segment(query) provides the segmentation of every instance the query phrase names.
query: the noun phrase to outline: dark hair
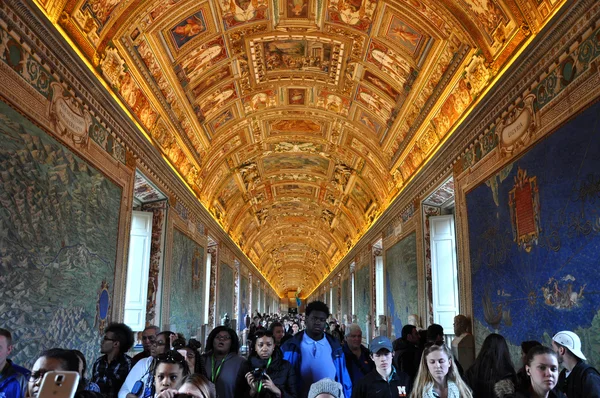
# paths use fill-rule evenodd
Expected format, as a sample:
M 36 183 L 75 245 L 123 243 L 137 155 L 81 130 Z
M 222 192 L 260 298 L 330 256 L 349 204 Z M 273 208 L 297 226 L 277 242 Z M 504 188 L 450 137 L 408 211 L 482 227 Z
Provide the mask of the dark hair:
M 474 363 L 468 370 L 465 377 L 475 396 L 494 396 L 494 384 L 499 381 L 508 377 L 515 379 L 515 373 L 507 344 L 503 336 L 493 333 L 487 336 Z
M 275 344 L 275 339 L 273 335 L 272 331 L 262 329 L 262 330 L 255 331 L 257 332 L 251 337 L 250 341 L 251 343 L 249 349 L 249 356 L 252 356 L 256 354 L 256 350 L 255 345 L 257 340 L 264 337 L 268 337 L 273 339 L 273 343 Z
M 283 325 L 282 323 L 278 321 L 275 321 L 271 323 L 269 327 L 269 331 L 274 332 L 274 329 L 277 327 L 282 327 L 283 329 Z
M 328 306 L 323 302 L 321 301 L 312 301 L 312 302 L 308 304 L 306 308 L 305 313 L 307 317 L 309 316 L 311 312 L 316 311 L 324 312 L 328 318 L 330 314 Z
M 205 347 L 206 352 L 213 352 L 213 344 L 214 340 L 218 333 L 225 331 L 230 335 L 231 341 L 230 352 L 238 354 L 240 345 L 238 337 L 234 330 L 228 327 L 222 325 L 214 328 L 210 333 L 207 339 Z
M 553 356 L 558 360 L 558 357 L 555 351 L 551 349 L 540 344 L 540 345 L 530 348 L 525 358 L 524 362 L 526 366 L 530 366 L 536 356 L 539 355 L 549 354 Z M 529 376 L 526 371 L 525 366 L 518 371 L 517 378 L 518 381 L 516 391 L 528 391 L 531 386 L 531 381 Z
M 87 368 L 87 363 L 86 359 L 84 355 L 81 351 L 77 350 L 70 350 L 78 357 L 79 361 L 83 364 L 82 375 L 82 377 L 85 377 L 85 375 Z
M 431 324 L 427 329 L 427 341 L 429 342 L 436 341 L 438 336 L 442 336 L 444 335 L 444 331 L 442 326 L 438 324 Z
M 178 349 L 185 348 L 186 346 L 186 341 L 185 336 L 181 333 L 177 333 L 177 337 L 174 342 L 173 340 L 172 347 L 174 349 Z
M 540 342 L 533 340 L 535 341 L 524 341 L 521 343 L 521 347 L 522 351 L 526 356 L 530 350 L 534 347 L 542 345 Z
M 58 348 L 54 348 L 44 351 L 39 357 L 43 357 L 57 360 L 61 362 L 61 366 L 63 370 L 70 371 L 78 372 L 79 368 L 79 359 L 77 355 L 71 350 L 62 349 Z
M 91 391 L 85 390 L 81 390 L 75 394 L 74 398 L 104 398 L 104 395 L 100 394 L 102 393 Z
M 4 336 L 6 338 L 7 342 L 7 346 L 11 346 L 12 344 L 12 335 L 10 331 L 6 329 L 2 328 L 0 328 L 0 336 Z
M 163 363 L 172 364 L 178 364 L 182 367 L 183 373 L 182 371 L 183 376 L 187 376 L 190 372 L 187 362 L 185 357 L 175 350 L 171 350 L 157 356 L 156 360 L 155 373 L 159 364 Z
M 101 393 L 94 391 L 80 390 L 76 395 L 75 393 L 75 398 L 104 398 L 104 394 L 103 396 Z
M 121 354 L 123 354 L 130 350 L 133 345 L 135 341 L 134 338 L 133 333 L 130 327 L 123 323 L 111 323 L 105 330 L 105 334 L 111 332 L 115 335 L 115 339 L 119 342 L 119 350 Z
M 159 332 L 156 336 L 158 340 L 158 336 L 163 335 L 165 336 L 168 346 L 168 350 L 171 350 L 171 343 L 170 336 L 175 334 L 174 332 L 168 331 L 161 331 L 163 332 Z
M 527 366 L 531 366 L 531 364 L 536 356 L 541 355 L 549 354 L 553 356 L 558 359 L 558 356 L 554 350 L 548 347 L 541 345 L 534 347 L 530 349 L 525 359 L 525 363 Z
M 204 398 L 216 398 L 216 392 L 215 385 L 206 377 L 204 375 L 195 373 L 196 374 L 191 374 L 185 377 L 180 385 L 190 384 L 197 388 L 200 392 Z
M 408 324 L 402 328 L 401 335 L 401 339 L 405 341 L 406 341 L 409 335 L 411 335 L 413 330 L 416 329 L 416 326 Z

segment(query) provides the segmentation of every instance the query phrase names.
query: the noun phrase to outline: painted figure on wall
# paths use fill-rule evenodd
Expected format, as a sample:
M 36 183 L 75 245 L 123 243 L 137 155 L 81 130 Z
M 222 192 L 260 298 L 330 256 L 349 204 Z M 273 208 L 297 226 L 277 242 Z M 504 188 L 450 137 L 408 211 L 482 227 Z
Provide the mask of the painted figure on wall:
M 180 66 L 185 73 L 188 80 L 192 81 L 202 73 L 209 67 L 221 60 L 226 58 L 226 52 L 222 36 L 194 50 L 181 62 Z
M 206 26 L 202 12 L 198 12 L 182 21 L 170 30 L 172 39 L 177 48 L 181 48 L 185 44 L 198 35 L 206 30 Z
M 288 11 L 287 16 L 289 18 L 308 18 L 308 0 L 287 0 L 287 7 Z
M 332 22 L 340 23 L 348 25 L 365 32 L 369 30 L 377 4 L 377 0 L 330 0 L 328 9 L 329 13 L 329 17 Z
M 220 4 L 223 14 L 223 18 L 226 28 L 230 28 L 247 22 L 258 21 L 256 20 L 266 19 L 267 4 L 268 4 L 266 0 L 220 0 Z

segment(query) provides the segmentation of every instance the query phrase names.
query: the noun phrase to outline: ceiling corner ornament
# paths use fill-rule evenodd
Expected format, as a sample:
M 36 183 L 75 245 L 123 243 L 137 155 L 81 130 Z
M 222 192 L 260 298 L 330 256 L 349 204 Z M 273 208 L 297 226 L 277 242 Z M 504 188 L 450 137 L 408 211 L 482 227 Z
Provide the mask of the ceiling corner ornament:
M 539 126 L 538 116 L 533 105 L 536 98 L 535 94 L 529 94 L 523 100 L 523 106 L 520 108 L 514 108 L 498 125 L 496 129 L 499 138 L 501 155 L 507 157 L 512 155 L 516 151 L 528 143 Z

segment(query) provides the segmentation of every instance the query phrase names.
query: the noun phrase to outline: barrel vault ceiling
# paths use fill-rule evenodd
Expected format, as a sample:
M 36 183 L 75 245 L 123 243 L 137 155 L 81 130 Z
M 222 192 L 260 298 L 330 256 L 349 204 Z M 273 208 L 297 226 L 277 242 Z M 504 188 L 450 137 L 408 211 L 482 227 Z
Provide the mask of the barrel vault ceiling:
M 46 16 L 66 36 L 99 77 L 219 223 L 281 295 L 300 288 L 306 295 L 326 277 L 428 160 L 507 65 L 565 1 L 561 0 L 187 0 L 34 0 Z

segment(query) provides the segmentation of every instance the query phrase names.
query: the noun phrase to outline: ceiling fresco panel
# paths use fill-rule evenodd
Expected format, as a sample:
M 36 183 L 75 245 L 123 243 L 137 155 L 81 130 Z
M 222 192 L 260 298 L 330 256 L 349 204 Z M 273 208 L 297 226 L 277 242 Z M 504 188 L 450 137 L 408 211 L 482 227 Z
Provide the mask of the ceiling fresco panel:
M 540 31 L 565 0 L 274 0 L 149 0 L 38 0 L 36 4 L 54 25 L 59 26 L 96 75 L 153 144 L 162 153 L 214 217 L 282 295 L 299 288 L 308 295 L 388 207 L 474 105 L 500 72 L 509 66 L 525 44 Z

